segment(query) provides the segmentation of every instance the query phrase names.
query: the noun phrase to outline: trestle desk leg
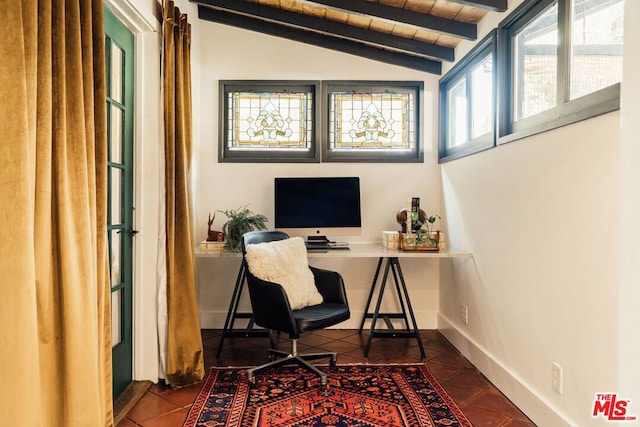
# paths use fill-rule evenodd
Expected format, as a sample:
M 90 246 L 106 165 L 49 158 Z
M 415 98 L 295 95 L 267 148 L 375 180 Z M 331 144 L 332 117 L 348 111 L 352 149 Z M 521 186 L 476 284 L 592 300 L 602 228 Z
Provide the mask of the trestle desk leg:
M 368 357 L 373 336 L 380 336 L 393 338 L 406 337 L 411 337 L 416 338 L 422 359 L 426 357 L 422 341 L 419 332 L 413 309 L 410 300 L 406 284 L 399 261 L 398 257 L 391 257 L 387 259 L 374 312 L 370 315 L 369 311 L 370 305 L 379 275 L 379 271 L 382 259 L 380 259 L 376 272 L 361 324 L 360 330 L 361 332 L 365 319 L 372 318 L 372 322 L 369 335 L 364 350 L 364 357 Z M 401 307 L 401 313 L 380 313 L 380 309 L 389 274 L 389 269 L 391 269 L 394 281 L 396 291 Z M 398 331 L 394 329 L 390 320 L 391 318 L 404 319 L 405 331 Z M 385 331 L 376 331 L 376 324 L 379 317 L 383 318 L 387 324 L 389 330 Z M 409 322 L 409 316 L 411 319 L 411 325 Z
M 383 259 L 381 256 L 378 261 L 374 276 L 372 282 L 366 305 L 360 326 L 357 333 L 361 334 L 364 327 L 365 321 L 367 317 L 372 299 L 377 283 Z
M 271 330 L 253 330 L 254 322 L 252 313 L 238 313 L 238 308 L 242 293 L 242 289 L 245 283 L 247 267 L 245 259 L 243 259 L 240 266 L 226 318 L 223 330 L 220 337 L 215 357 L 219 359 L 224 341 L 226 337 L 268 337 L 269 339 L 271 348 L 275 348 L 275 342 Z M 234 323 L 236 318 L 246 318 L 250 320 L 246 329 L 243 331 L 234 332 Z

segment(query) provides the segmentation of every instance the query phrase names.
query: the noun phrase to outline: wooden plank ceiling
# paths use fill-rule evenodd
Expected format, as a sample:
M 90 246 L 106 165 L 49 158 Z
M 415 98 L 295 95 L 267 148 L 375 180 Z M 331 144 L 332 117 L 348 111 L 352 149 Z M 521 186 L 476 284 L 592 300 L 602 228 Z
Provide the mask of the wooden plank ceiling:
M 477 36 L 476 24 L 490 10 L 504 12 L 507 8 L 507 0 L 319 0 L 315 1 L 299 0 L 189 0 L 198 4 L 199 19 L 246 29 L 360 56 L 379 61 L 440 75 L 443 61 L 454 61 L 454 49 L 461 40 L 475 40 Z

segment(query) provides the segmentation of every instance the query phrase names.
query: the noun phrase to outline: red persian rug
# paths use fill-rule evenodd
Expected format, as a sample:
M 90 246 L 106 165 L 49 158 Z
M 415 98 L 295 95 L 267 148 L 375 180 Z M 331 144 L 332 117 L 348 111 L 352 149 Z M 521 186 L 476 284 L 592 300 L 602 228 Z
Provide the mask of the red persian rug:
M 212 368 L 182 427 L 218 426 L 237 427 L 397 427 L 454 426 L 471 426 L 471 423 L 439 384 L 424 364 L 408 365 L 355 365 L 328 367 L 320 367 L 329 375 L 327 390 L 321 390 L 318 378 L 304 369 L 294 366 L 279 367 L 256 375 L 257 385 L 249 385 L 244 368 Z

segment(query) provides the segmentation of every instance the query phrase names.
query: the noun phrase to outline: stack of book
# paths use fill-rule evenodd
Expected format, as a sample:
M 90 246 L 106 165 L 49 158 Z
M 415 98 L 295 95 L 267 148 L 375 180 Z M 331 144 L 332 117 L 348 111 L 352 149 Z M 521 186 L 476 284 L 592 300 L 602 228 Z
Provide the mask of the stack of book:
M 225 243 L 224 241 L 220 242 L 216 241 L 207 241 L 205 240 L 200 242 L 200 248 L 202 251 L 213 252 L 220 252 L 224 249 Z

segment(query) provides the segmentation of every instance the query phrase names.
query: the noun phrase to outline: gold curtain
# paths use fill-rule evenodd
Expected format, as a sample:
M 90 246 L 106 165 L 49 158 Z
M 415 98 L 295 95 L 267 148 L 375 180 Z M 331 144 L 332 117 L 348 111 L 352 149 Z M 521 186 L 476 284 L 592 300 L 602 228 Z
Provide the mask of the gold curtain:
M 165 1 L 163 9 L 163 33 L 164 37 L 163 64 L 164 115 L 165 135 L 166 222 L 167 302 L 167 348 L 166 375 L 171 387 L 179 387 L 197 382 L 204 377 L 204 363 L 195 286 L 195 265 L 190 193 L 190 181 L 192 146 L 192 135 L 190 45 L 191 28 L 186 15 L 180 13 L 172 1 Z
M 107 159 L 105 118 L 104 41 L 102 0 L 12 1 L 2 0 L 3 24 L 0 29 L 0 83 L 2 90 L 0 105 L 0 281 L 2 285 L 0 299 L 0 420 L 3 425 L 38 426 L 112 426 L 110 315 L 106 229 Z

